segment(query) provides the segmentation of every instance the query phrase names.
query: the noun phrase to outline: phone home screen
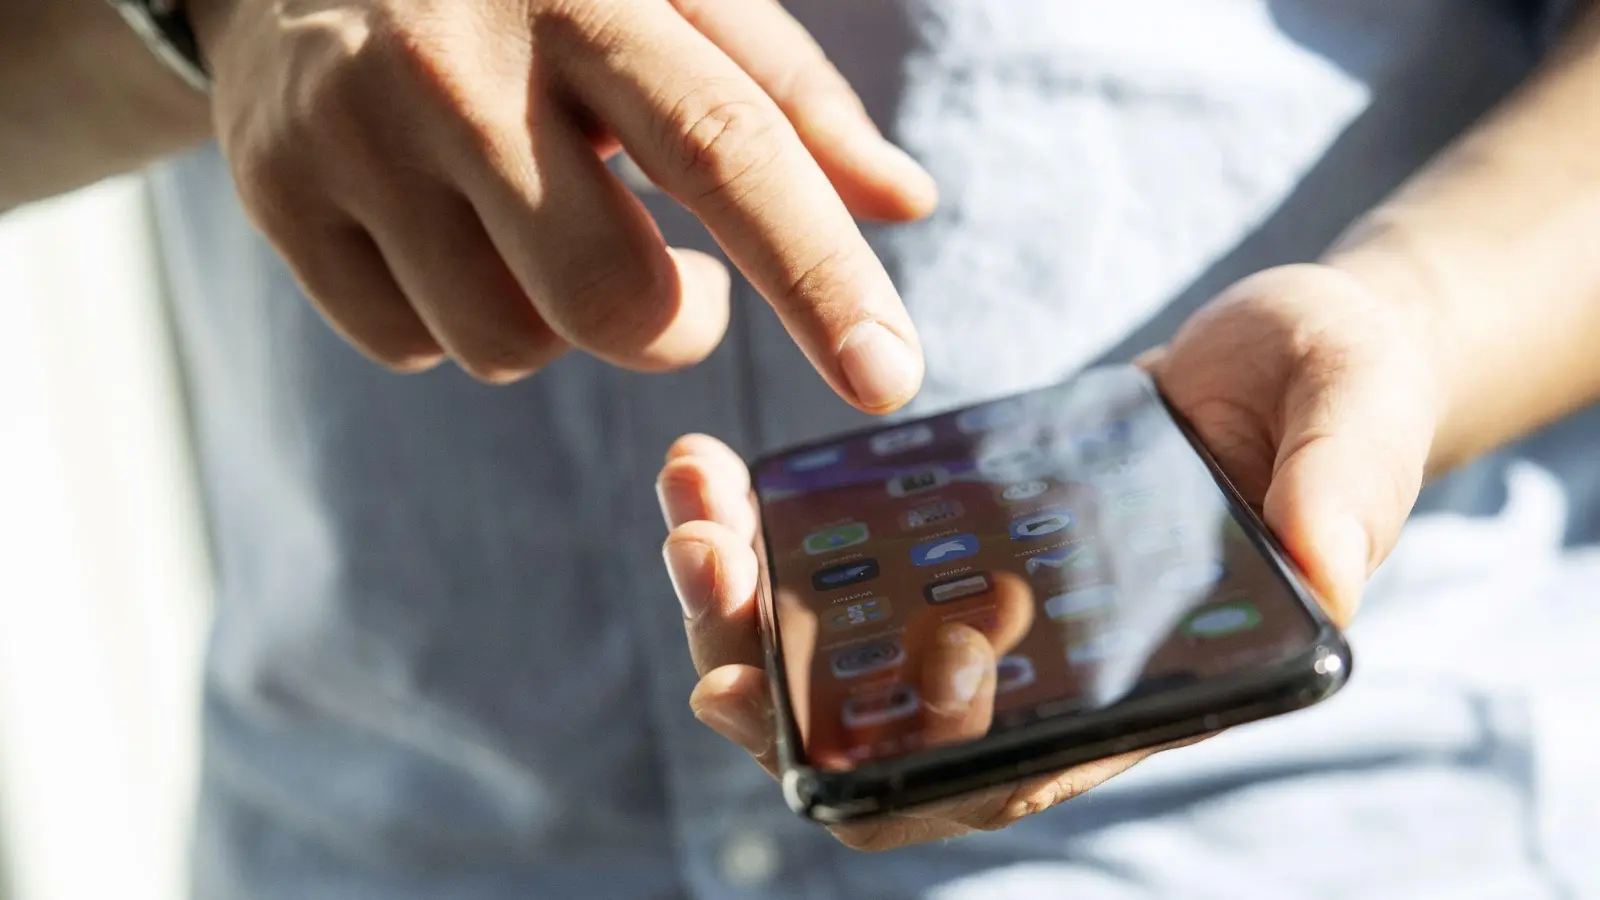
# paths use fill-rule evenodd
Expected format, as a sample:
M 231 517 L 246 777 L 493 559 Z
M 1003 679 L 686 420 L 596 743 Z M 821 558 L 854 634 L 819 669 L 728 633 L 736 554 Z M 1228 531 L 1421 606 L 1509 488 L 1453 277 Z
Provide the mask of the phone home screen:
M 1069 384 L 768 458 L 755 472 L 773 580 L 774 611 L 794 715 L 809 764 L 834 771 L 931 747 L 965 742 L 1055 716 L 1073 715 L 1233 671 L 1281 661 L 1305 650 L 1317 637 L 1316 623 L 1270 562 L 1253 546 L 1208 470 L 1136 369 L 1092 370 Z

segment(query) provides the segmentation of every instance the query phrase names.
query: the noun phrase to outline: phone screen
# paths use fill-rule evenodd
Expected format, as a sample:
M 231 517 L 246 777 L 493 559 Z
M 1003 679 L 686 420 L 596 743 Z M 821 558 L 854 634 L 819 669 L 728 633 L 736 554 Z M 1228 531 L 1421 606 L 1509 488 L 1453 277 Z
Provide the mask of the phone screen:
M 1301 655 L 1318 637 L 1318 623 L 1277 564 L 1257 547 L 1208 468 L 1170 416 L 1143 372 L 1127 367 L 1091 371 L 1064 385 L 801 449 L 761 461 L 755 471 L 772 582 L 773 614 L 794 719 L 808 764 L 836 771 L 929 748 L 977 740 L 1054 717 L 1073 715 Z

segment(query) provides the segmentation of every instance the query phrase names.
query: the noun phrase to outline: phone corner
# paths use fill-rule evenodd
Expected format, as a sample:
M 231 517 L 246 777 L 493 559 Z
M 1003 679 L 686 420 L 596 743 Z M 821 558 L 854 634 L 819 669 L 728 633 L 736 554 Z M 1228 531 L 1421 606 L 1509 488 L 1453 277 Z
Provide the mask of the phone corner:
M 1310 679 L 1305 691 L 1306 706 L 1327 699 L 1343 687 L 1351 677 L 1354 661 L 1352 651 L 1348 642 L 1336 627 L 1328 625 L 1324 630 L 1311 654 L 1309 663 Z
M 786 804 L 798 815 L 824 825 L 835 825 L 871 817 L 881 812 L 884 806 L 881 798 L 873 794 L 860 793 L 861 783 L 846 773 L 826 773 L 807 766 L 790 766 L 783 769 L 780 780 Z

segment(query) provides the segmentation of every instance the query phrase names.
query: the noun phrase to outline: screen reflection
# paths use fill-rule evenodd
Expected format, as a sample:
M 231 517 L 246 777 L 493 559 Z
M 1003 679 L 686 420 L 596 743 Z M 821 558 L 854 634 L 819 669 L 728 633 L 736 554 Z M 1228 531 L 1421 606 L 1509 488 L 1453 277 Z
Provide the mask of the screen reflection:
M 840 771 L 871 760 L 964 742 L 1046 718 L 1083 712 L 1295 654 L 1315 638 L 1315 625 L 1299 601 L 1250 542 L 1208 471 L 1137 370 L 1120 368 L 1093 371 L 1065 385 L 803 450 L 766 461 L 757 471 L 780 646 L 804 753 L 812 765 Z

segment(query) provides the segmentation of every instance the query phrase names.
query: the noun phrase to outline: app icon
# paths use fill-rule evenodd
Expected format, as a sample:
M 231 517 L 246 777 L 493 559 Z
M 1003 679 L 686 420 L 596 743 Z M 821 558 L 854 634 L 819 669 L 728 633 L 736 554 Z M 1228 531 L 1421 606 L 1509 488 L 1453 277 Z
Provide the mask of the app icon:
M 1104 460 L 1110 458 L 1120 449 L 1129 445 L 1131 438 L 1131 427 L 1127 421 L 1115 421 L 1086 431 L 1079 435 L 1076 441 L 1076 449 L 1081 459 L 1088 460 Z
M 890 614 L 890 606 L 886 599 L 878 597 L 871 597 L 858 600 L 831 611 L 827 620 L 831 630 L 843 630 L 883 620 Z
M 1180 546 L 1183 538 L 1183 528 L 1177 525 L 1153 525 L 1136 529 L 1129 534 L 1127 544 L 1130 551 L 1136 555 L 1147 556 Z
M 1027 559 L 1025 569 L 1028 575 L 1033 576 L 1044 574 L 1064 574 L 1070 571 L 1085 571 L 1095 568 L 1098 558 L 1097 550 L 1089 544 L 1075 544 L 1052 551 L 1038 554 Z
M 1101 662 L 1123 652 L 1131 643 L 1129 632 L 1119 629 L 1111 629 L 1092 636 L 1069 647 L 1067 653 L 1069 664 L 1080 665 Z
M 978 407 L 964 411 L 957 416 L 955 421 L 957 429 L 962 433 L 970 435 L 1014 427 L 1021 424 L 1025 417 L 1024 408 L 1017 402 L 1001 402 Z
M 879 456 L 890 456 L 931 444 L 935 436 L 930 426 L 924 423 L 919 423 L 876 434 L 870 440 L 869 444 L 873 452 Z
M 887 486 L 888 493 L 893 497 L 901 498 L 943 487 L 949 483 L 951 477 L 949 471 L 941 466 L 929 466 L 898 474 L 889 479 Z
M 1010 535 L 1015 540 L 1027 540 L 1036 539 L 1068 529 L 1073 524 L 1073 518 L 1070 512 L 1065 510 L 1050 510 L 1017 518 L 1010 523 Z
M 1116 594 L 1114 588 L 1109 585 L 1096 585 L 1053 596 L 1046 601 L 1045 608 L 1046 614 L 1054 621 L 1075 621 L 1093 617 L 1110 610 L 1116 605 Z
M 930 566 L 939 565 L 974 555 L 978 552 L 978 539 L 972 534 L 962 534 L 921 543 L 913 547 L 911 553 L 914 564 L 918 566 Z
M 824 529 L 807 536 L 804 541 L 804 551 L 810 555 L 818 555 L 835 551 L 864 543 L 869 537 L 868 527 L 865 523 L 853 522 Z
M 1036 671 L 1030 658 L 1022 655 L 1009 655 L 1000 660 L 997 666 L 997 680 L 996 693 L 1001 694 L 1016 690 L 1029 685 L 1035 681 Z
M 1144 467 L 1148 460 L 1148 454 L 1141 451 L 1126 453 L 1099 461 L 1093 466 L 1092 473 L 1095 478 L 1109 478 L 1130 475 Z
M 788 471 L 792 473 L 804 473 L 816 471 L 836 465 L 843 459 L 844 454 L 843 447 L 834 446 L 803 452 L 789 457 L 785 464 Z
M 1004 489 L 1001 495 L 1002 500 L 1009 502 L 1020 502 L 1033 499 L 1045 493 L 1049 488 L 1049 484 L 1041 479 L 1032 481 L 1020 482 L 1009 485 Z
M 913 508 L 902 514 L 901 523 L 906 530 L 914 530 L 954 520 L 965 514 L 961 503 L 954 501 L 941 501 Z
M 992 584 L 987 574 L 979 573 L 936 582 L 924 587 L 925 597 L 929 603 L 937 605 L 954 602 L 962 599 L 987 593 L 992 589 Z
M 1181 563 L 1169 569 L 1159 577 L 1158 584 L 1164 590 L 1176 593 L 1198 592 L 1208 590 L 1221 580 L 1225 573 L 1224 567 L 1218 561 L 1203 561 L 1201 562 Z
M 813 587 L 818 591 L 829 591 L 858 584 L 878 577 L 880 573 L 878 560 L 869 558 L 835 565 L 816 571 L 812 576 Z
M 890 636 L 853 644 L 834 651 L 830 658 L 830 668 L 836 678 L 845 679 L 857 677 L 899 666 L 905 660 L 905 651 L 898 637 Z
M 919 699 L 915 689 L 908 685 L 897 685 L 885 692 L 851 697 L 844 700 L 842 706 L 842 721 L 847 728 L 858 728 L 882 724 L 911 716 L 916 712 L 919 706 Z
M 1219 637 L 1250 630 L 1258 626 L 1263 619 L 1253 603 L 1238 602 L 1200 610 L 1190 617 L 1184 626 L 1186 633 L 1194 637 L 1205 638 Z
M 1160 499 L 1160 493 L 1151 489 L 1140 489 L 1121 494 L 1113 501 L 1112 511 L 1121 515 L 1131 515 L 1146 511 L 1154 507 Z
M 995 480 L 1010 480 L 1028 476 L 1043 463 L 1043 455 L 1038 449 L 1031 447 L 1015 447 L 987 451 L 977 462 L 978 471 L 987 478 Z

